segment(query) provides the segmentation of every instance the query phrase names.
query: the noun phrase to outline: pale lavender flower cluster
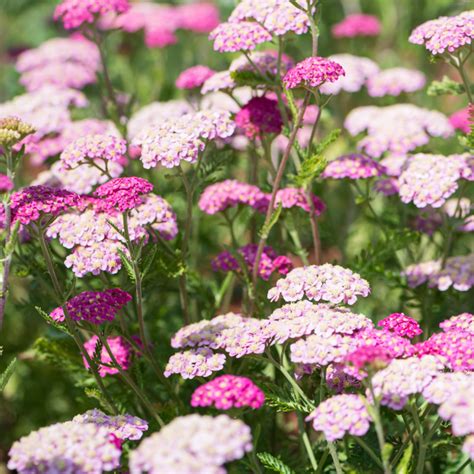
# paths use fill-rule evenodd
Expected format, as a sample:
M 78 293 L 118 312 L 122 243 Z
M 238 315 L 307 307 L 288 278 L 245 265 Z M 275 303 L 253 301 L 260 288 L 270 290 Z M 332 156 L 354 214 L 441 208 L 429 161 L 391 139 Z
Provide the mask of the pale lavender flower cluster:
M 386 368 L 375 373 L 372 379 L 373 390 L 376 397 L 380 397 L 382 405 L 388 406 L 395 410 L 399 410 L 403 408 L 407 402 L 410 396 L 422 392 L 443 369 L 443 364 L 434 356 L 427 355 L 421 358 L 416 357 L 412 357 L 404 359 L 393 359 Z
M 385 152 L 397 154 L 404 154 L 428 143 L 431 136 L 446 138 L 453 135 L 454 131 L 447 117 L 439 112 L 425 109 L 409 104 L 398 104 L 385 107 L 366 106 L 353 109 L 346 117 L 344 125 L 351 135 L 355 136 L 366 130 L 368 135 L 358 143 L 358 147 L 371 157 L 378 158 Z
M 425 262 L 408 266 L 402 274 L 407 278 L 409 286 L 416 287 L 426 283 L 432 288 L 437 288 L 441 291 L 445 291 L 451 287 L 458 291 L 468 291 L 474 284 L 474 254 L 463 256 L 456 256 L 448 258 L 443 269 L 439 260 Z
M 284 85 L 287 89 L 291 89 L 300 87 L 311 88 L 316 88 L 325 83 L 332 83 L 338 80 L 340 76 L 345 76 L 345 71 L 341 65 L 329 59 L 321 57 L 309 57 L 298 63 L 291 69 L 287 72 L 283 78 Z
M 193 163 L 197 161 L 199 154 L 205 149 L 207 141 L 214 140 L 218 138 L 228 138 L 234 133 L 235 125 L 228 112 L 218 111 L 203 111 L 193 114 L 188 114 L 145 130 L 132 140 L 132 144 L 142 147 L 140 159 L 146 169 L 155 167 L 159 164 L 168 168 L 179 166 L 182 161 Z
M 456 393 L 470 388 L 472 391 L 474 388 L 474 374 L 465 372 L 440 372 L 423 390 L 422 395 L 428 402 L 439 405 L 447 401 Z
M 367 85 L 368 94 L 372 97 L 394 96 L 398 96 L 402 93 L 411 93 L 422 89 L 426 83 L 426 76 L 421 72 L 416 70 L 398 67 L 400 68 L 393 68 L 380 71 L 376 74 L 368 78 Z
M 310 300 L 319 301 L 326 301 L 335 304 L 345 303 L 351 305 L 355 303 L 360 296 L 367 297 L 371 291 L 368 282 L 360 277 L 360 275 L 338 265 L 326 264 L 317 266 L 313 265 L 304 267 L 296 268 L 288 273 L 285 278 L 278 280 L 276 286 L 268 292 L 268 298 L 272 301 L 276 301 L 282 297 L 285 301 L 290 302 L 297 301 L 305 297 Z
M 345 72 L 345 76 L 341 76 L 334 82 L 328 82 L 321 85 L 320 92 L 326 95 L 336 95 L 343 91 L 352 93 L 360 91 L 367 81 L 367 80 L 375 75 L 379 72 L 379 66 L 369 58 L 356 56 L 349 54 L 336 54 L 328 57 L 328 59 L 340 64 L 343 68 Z
M 427 50 L 434 55 L 446 53 L 452 53 L 466 45 L 470 45 L 474 36 L 474 10 L 470 10 L 453 17 L 440 17 L 437 19 L 428 21 L 418 26 L 411 34 L 409 38 L 410 42 L 415 44 L 424 45 Z
M 466 172 L 470 174 L 470 170 L 466 161 L 467 155 L 433 155 L 420 153 L 414 155 L 409 158 L 398 180 L 400 197 L 403 203 L 413 202 L 417 207 L 422 208 L 429 206 L 436 208 L 440 207 L 445 204 L 447 199 L 455 193 L 459 186 L 458 182 Z
M 468 312 L 453 316 L 450 318 L 445 320 L 438 325 L 446 332 L 453 331 L 466 332 L 474 335 L 474 314 L 466 313 Z
M 236 83 L 233 78 L 230 71 L 225 70 L 216 73 L 205 81 L 201 89 L 201 94 L 208 94 L 212 92 L 225 91 L 230 91 L 236 87 Z
M 226 415 L 220 415 L 215 417 L 193 414 L 185 416 L 178 417 L 158 432 L 142 441 L 138 448 L 130 453 L 130 474 L 150 473 L 148 474 L 195 473 L 221 474 L 226 471 L 222 466 L 226 463 L 242 458 L 246 453 L 252 450 L 252 438 L 250 428 L 241 421 L 232 419 Z
M 369 431 L 371 418 L 364 402 L 361 396 L 353 394 L 340 394 L 332 397 L 322 402 L 305 420 L 312 422 L 314 430 L 323 432 L 325 437 L 329 441 L 335 441 L 344 437 L 346 433 L 355 436 L 363 436 Z
M 82 474 L 100 474 L 105 471 L 111 471 L 117 469 L 120 464 L 121 451 L 110 438 L 110 431 L 105 427 L 90 423 L 77 423 L 73 421 L 58 423 L 35 431 L 15 442 L 9 452 L 8 468 L 22 474 L 28 474 L 40 472 L 56 473 L 67 472 Z
M 142 438 L 144 432 L 148 430 L 148 422 L 138 417 L 127 414 L 111 416 L 104 414 L 100 409 L 93 409 L 81 414 L 75 416 L 72 421 L 76 423 L 87 424 L 93 424 L 101 427 L 105 427 L 113 436 L 120 440 L 138 440 Z
M 100 67 L 100 57 L 98 48 L 95 44 L 83 38 L 54 38 L 43 43 L 37 48 L 27 50 L 19 55 L 16 65 L 17 71 L 21 74 L 20 82 L 29 92 L 37 90 L 47 85 L 65 88 L 80 89 L 89 84 L 96 82 L 96 74 Z
M 220 52 L 228 52 L 249 51 L 253 50 L 260 44 L 266 42 L 271 41 L 272 37 L 268 31 L 258 23 L 245 21 L 239 22 L 228 22 L 220 24 L 210 33 L 209 38 L 214 41 L 214 50 Z
M 231 72 L 235 71 L 240 72 L 250 71 L 255 73 L 255 66 L 259 72 L 265 75 L 276 76 L 278 73 L 278 52 L 273 50 L 269 50 L 267 51 L 253 51 L 248 55 L 251 62 L 249 60 L 245 55 L 240 56 L 232 62 L 229 68 Z M 294 61 L 288 56 L 286 54 L 282 54 L 280 68 L 280 72 L 283 76 L 294 65 Z
M 452 433 L 456 436 L 462 436 L 474 434 L 474 397 L 472 396 L 474 387 L 474 383 L 471 379 L 471 383 L 464 387 L 460 387 L 457 391 L 452 393 L 450 397 L 440 405 L 438 412 L 439 416 L 445 420 L 450 421 L 452 428 Z
M 213 372 L 223 370 L 226 359 L 225 354 L 215 353 L 210 349 L 206 347 L 199 347 L 177 353 L 171 356 L 166 365 L 164 373 L 165 377 L 169 377 L 174 374 L 178 374 L 185 379 L 191 379 L 197 377 L 209 377 Z
M 385 168 L 373 159 L 362 154 L 351 154 L 347 155 L 344 155 L 330 162 L 326 167 L 321 175 L 323 178 L 340 179 L 350 179 L 354 180 L 361 179 L 367 179 L 379 176 L 384 174 Z

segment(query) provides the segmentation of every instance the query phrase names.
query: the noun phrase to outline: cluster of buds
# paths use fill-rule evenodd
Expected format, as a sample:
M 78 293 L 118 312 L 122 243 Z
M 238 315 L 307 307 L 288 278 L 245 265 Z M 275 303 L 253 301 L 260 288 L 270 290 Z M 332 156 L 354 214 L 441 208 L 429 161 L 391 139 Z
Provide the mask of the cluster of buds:
M 0 146 L 5 147 L 10 147 L 18 143 L 22 140 L 27 136 L 35 132 L 35 129 L 30 125 L 24 122 L 20 119 L 16 117 L 8 117 L 0 119 Z

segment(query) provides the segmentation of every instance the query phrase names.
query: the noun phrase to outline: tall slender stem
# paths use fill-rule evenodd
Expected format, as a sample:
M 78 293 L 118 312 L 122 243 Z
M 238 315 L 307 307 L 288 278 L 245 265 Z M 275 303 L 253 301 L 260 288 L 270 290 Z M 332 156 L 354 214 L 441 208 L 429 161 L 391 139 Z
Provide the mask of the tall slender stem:
M 340 463 L 334 443 L 327 441 L 329 449 L 329 451 L 333 460 L 334 465 L 337 474 L 343 474 L 343 471 L 341 466 Z
M 301 413 L 299 411 L 297 414 L 298 420 L 298 424 L 300 435 L 302 439 L 304 447 L 306 451 L 311 464 L 313 470 L 316 471 L 318 466 L 315 457 L 314 453 L 308 434 L 307 435 L 305 424 Z

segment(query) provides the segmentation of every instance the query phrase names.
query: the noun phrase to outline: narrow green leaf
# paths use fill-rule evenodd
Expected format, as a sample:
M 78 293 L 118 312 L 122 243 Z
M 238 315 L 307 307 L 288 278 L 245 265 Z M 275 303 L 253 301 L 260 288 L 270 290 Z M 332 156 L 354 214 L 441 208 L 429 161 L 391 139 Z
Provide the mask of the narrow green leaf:
M 125 254 L 120 248 L 117 248 L 123 267 L 124 267 L 131 282 L 134 284 L 136 283 L 136 279 L 134 270 L 133 269 L 133 264 Z
M 407 474 L 411 471 L 409 471 L 413 452 L 413 443 L 412 445 L 411 441 L 405 449 L 403 455 L 401 459 L 396 467 L 396 471 L 395 469 L 396 474 Z
M 0 376 L 0 392 L 2 392 L 5 388 L 9 380 L 13 373 L 16 366 L 17 360 L 16 356 L 10 362 L 5 370 Z
M 273 212 L 268 224 L 264 225 L 261 230 L 259 234 L 261 238 L 268 238 L 268 236 L 271 230 L 276 223 L 277 223 L 281 213 L 282 209 L 282 203 L 280 202 L 277 207 Z
M 267 452 L 256 453 L 259 460 L 265 468 L 273 472 L 276 472 L 282 474 L 296 474 L 295 471 L 285 464 L 284 462 Z

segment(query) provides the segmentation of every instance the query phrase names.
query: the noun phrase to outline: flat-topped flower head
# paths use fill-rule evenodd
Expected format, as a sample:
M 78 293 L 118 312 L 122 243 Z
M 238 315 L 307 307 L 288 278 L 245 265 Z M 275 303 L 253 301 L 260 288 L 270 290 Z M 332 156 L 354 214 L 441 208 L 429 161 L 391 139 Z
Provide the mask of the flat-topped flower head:
M 316 88 L 325 83 L 330 83 L 334 82 L 340 77 L 345 75 L 345 71 L 341 65 L 329 59 L 321 57 L 309 57 L 299 63 L 287 72 L 283 79 L 284 86 L 288 89 L 299 88 L 297 87 Z
M 174 374 L 179 374 L 185 379 L 191 379 L 197 377 L 207 377 L 216 371 L 222 370 L 227 357 L 223 354 L 215 353 L 210 349 L 205 346 L 196 348 L 173 354 L 166 365 L 164 373 L 165 377 L 169 377 Z
M 241 205 L 249 206 L 260 212 L 265 212 L 268 206 L 268 200 L 267 195 L 256 186 L 235 180 L 227 180 L 207 186 L 204 190 L 199 200 L 199 208 L 206 213 L 212 215 L 218 212 L 222 212 L 229 208 Z
M 144 432 L 148 430 L 148 422 L 138 417 L 127 414 L 111 416 L 112 415 L 107 415 L 98 409 L 93 409 L 75 416 L 72 421 L 76 423 L 87 424 L 93 424 L 101 427 L 105 427 L 111 434 L 120 440 L 138 440 L 142 438 Z
M 194 89 L 199 88 L 211 77 L 215 74 L 215 71 L 211 69 L 206 66 L 201 65 L 197 65 L 189 68 L 181 72 L 177 79 L 175 84 L 178 89 Z
M 439 405 L 445 402 L 456 393 L 463 390 L 471 388 L 471 391 L 474 387 L 474 374 L 467 372 L 441 372 L 424 388 L 422 393 L 425 400 L 431 403 Z
M 70 318 L 76 321 L 85 321 L 94 324 L 101 324 L 108 321 L 113 321 L 118 312 L 130 301 L 132 300 L 132 296 L 128 293 L 118 288 L 113 289 L 108 289 L 104 291 L 89 291 L 83 292 L 69 300 L 66 304 L 67 311 Z M 62 322 L 65 318 L 64 312 L 62 307 L 58 307 L 50 313 L 51 318 L 57 322 Z
M 113 135 L 94 134 L 96 135 L 87 135 L 79 138 L 68 145 L 61 154 L 60 159 L 62 164 L 65 169 L 71 169 L 81 165 L 94 163 L 99 160 L 107 164 L 108 162 L 123 163 L 127 149 L 127 145 L 126 141 Z
M 332 34 L 335 38 L 351 38 L 363 36 L 367 37 L 378 36 L 381 30 L 381 23 L 376 16 L 365 14 L 350 14 L 340 22 L 334 25 L 331 30 Z
M 464 436 L 474 433 L 474 418 L 473 416 L 474 410 L 473 383 L 469 386 L 460 387 L 458 391 L 453 393 L 447 400 L 442 403 L 438 410 L 439 416 L 446 421 L 450 421 L 453 435 L 456 436 Z
M 229 68 L 230 72 L 251 72 L 255 73 L 255 66 L 261 74 L 275 76 L 278 74 L 278 52 L 273 50 L 267 51 L 253 51 L 248 54 L 251 64 L 245 54 L 239 57 L 232 62 Z M 294 65 L 294 61 L 290 57 L 282 53 L 280 67 L 280 72 L 283 76 Z
M 130 7 L 128 0 L 63 0 L 55 9 L 54 16 L 54 20 L 61 20 L 65 29 L 74 29 L 78 28 L 84 24 L 90 24 L 95 22 L 101 16 L 111 13 L 125 13 Z
M 347 433 L 353 436 L 363 436 L 369 431 L 371 418 L 364 402 L 361 396 L 353 394 L 340 394 L 332 397 L 322 402 L 306 419 L 306 421 L 311 421 L 314 430 L 323 432 L 325 437 L 329 441 L 335 441 L 344 437 Z
M 261 137 L 266 134 L 280 134 L 283 124 L 283 122 L 277 101 L 263 96 L 264 97 L 254 97 L 245 105 L 240 110 L 235 117 L 235 123 L 244 133 L 247 137 L 252 139 Z
M 214 50 L 220 52 L 228 52 L 249 51 L 254 50 L 259 44 L 273 40 L 271 34 L 263 27 L 257 23 L 245 21 L 237 23 L 231 23 L 227 22 L 219 25 L 210 33 L 209 38 L 214 41 Z
M 354 304 L 360 296 L 367 297 L 371 291 L 367 280 L 362 279 L 360 275 L 338 265 L 324 264 L 296 268 L 288 273 L 286 277 L 277 281 L 277 285 L 268 292 L 268 298 L 272 301 L 276 301 L 282 297 L 285 301 L 290 302 L 301 300 L 305 297 L 310 300 L 319 301 L 326 301 L 335 304 Z
M 236 123 L 230 118 L 230 112 L 206 110 L 176 118 L 155 126 L 147 128 L 133 139 L 132 144 L 141 147 L 141 154 L 140 159 L 146 169 L 153 168 L 159 164 L 167 168 L 172 168 L 180 165 L 181 161 L 195 163 L 198 159 L 199 154 L 205 149 L 207 142 L 221 138 L 229 138 L 234 132 Z
M 384 346 L 378 345 L 362 345 L 349 354 L 345 357 L 345 363 L 359 371 L 364 369 L 375 370 L 379 370 L 386 367 L 392 358 L 391 356 Z
M 15 442 L 9 452 L 8 469 L 22 474 L 41 473 L 63 473 L 100 474 L 105 471 L 112 471 L 119 468 L 121 451 L 112 441 L 109 430 L 105 427 L 90 423 L 77 423 L 73 421 L 54 424 L 35 431 Z
M 192 394 L 191 403 L 191 407 L 207 407 L 212 406 L 219 410 L 227 410 L 233 408 L 247 408 L 258 409 L 264 404 L 265 398 L 264 393 L 249 378 L 240 376 L 230 375 L 222 375 L 198 387 Z
M 398 96 L 402 93 L 411 93 L 422 89 L 426 83 L 426 78 L 424 74 L 417 70 L 402 68 L 393 68 L 389 69 L 383 70 L 368 78 L 367 85 L 368 94 L 372 97 L 394 96 Z
M 288 209 L 298 207 L 308 213 L 313 213 L 317 216 L 321 215 L 326 209 L 326 204 L 317 196 L 311 193 L 310 195 L 311 203 L 309 203 L 303 189 L 299 188 L 284 188 L 277 191 L 275 199 L 275 208 L 278 208 L 281 202 L 282 209 Z
M 439 326 L 446 332 L 455 331 L 462 332 L 466 332 L 474 335 L 474 314 L 468 313 L 467 312 L 452 317 L 448 319 L 443 321 Z
M 362 179 L 367 179 L 379 176 L 384 174 L 385 168 L 373 159 L 362 154 L 347 154 L 349 155 L 344 155 L 330 162 L 326 167 L 321 175 L 323 178 L 338 179 L 349 179 L 353 180 Z
M 22 224 L 26 225 L 40 220 L 44 217 L 55 217 L 79 205 L 80 203 L 80 196 L 71 192 L 46 186 L 30 186 L 23 189 L 12 194 L 11 199 L 11 209 L 13 222 L 18 220 Z
M 474 10 L 470 10 L 455 16 L 450 17 L 442 16 L 437 19 L 428 21 L 415 28 L 408 39 L 410 43 L 422 45 L 432 54 L 435 55 L 446 53 L 453 53 L 465 45 L 470 45 L 474 36 L 473 26 L 474 22 Z
M 236 83 L 232 76 L 230 71 L 225 70 L 216 73 L 207 79 L 202 86 L 201 90 L 201 94 L 205 95 L 213 92 L 224 91 L 230 91 L 236 87 Z
M 428 143 L 431 137 L 438 137 L 447 138 L 453 135 L 453 129 L 448 120 L 442 113 L 421 108 L 411 104 L 398 104 L 390 106 L 382 107 L 366 106 L 353 109 L 346 117 L 344 125 L 351 135 L 355 136 L 366 130 L 368 135 L 359 142 L 357 147 L 373 158 L 379 158 L 385 151 L 398 155 L 406 154 Z
M 279 256 L 270 246 L 265 246 L 259 262 L 258 276 L 264 280 L 268 280 L 274 272 L 284 275 L 292 268 L 292 264 L 288 257 L 284 256 Z M 239 259 L 229 251 L 224 251 L 214 258 L 211 263 L 214 271 L 218 271 L 227 272 L 232 271 L 240 273 L 242 271 Z M 237 251 L 240 255 L 240 259 L 245 263 L 248 268 L 247 271 L 251 274 L 255 260 L 257 251 L 257 244 L 249 244 L 238 249 Z
M 252 438 L 250 428 L 241 421 L 233 419 L 223 414 L 215 417 L 193 414 L 176 418 L 158 432 L 143 440 L 138 448 L 130 453 L 130 474 L 199 473 L 219 474 L 225 472 L 224 464 L 241 458 L 248 452 L 252 450 Z
M 94 193 L 97 197 L 102 198 L 107 205 L 111 208 L 123 212 L 135 208 L 142 203 L 141 195 L 150 193 L 154 187 L 150 182 L 143 178 L 135 177 L 124 177 L 122 178 L 115 178 L 99 186 Z
M 378 326 L 379 326 L 387 330 L 391 331 L 400 336 L 409 338 L 410 339 L 421 334 L 423 332 L 418 322 L 412 318 L 408 316 L 403 313 L 393 313 L 378 322 Z
M 334 82 L 327 82 L 321 85 L 320 92 L 326 95 L 336 95 L 343 91 L 352 93 L 357 92 L 364 86 L 369 78 L 377 74 L 379 70 L 379 66 L 373 61 L 366 57 L 361 57 L 349 54 L 334 54 L 327 58 L 341 65 L 345 71 L 345 75 L 340 77 Z
M 97 350 L 101 347 L 100 354 L 100 360 L 98 364 L 98 372 L 101 377 L 117 374 L 120 372 L 118 367 L 113 362 L 113 360 L 106 347 L 102 345 L 98 337 L 94 335 L 89 340 L 84 343 L 84 348 L 91 359 L 93 358 Z M 124 372 L 130 367 L 133 352 L 132 346 L 123 338 L 119 336 L 107 338 L 107 343 L 117 363 Z M 83 357 L 83 361 L 86 368 L 89 368 L 89 362 Z

